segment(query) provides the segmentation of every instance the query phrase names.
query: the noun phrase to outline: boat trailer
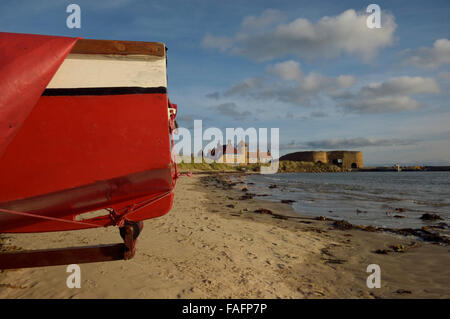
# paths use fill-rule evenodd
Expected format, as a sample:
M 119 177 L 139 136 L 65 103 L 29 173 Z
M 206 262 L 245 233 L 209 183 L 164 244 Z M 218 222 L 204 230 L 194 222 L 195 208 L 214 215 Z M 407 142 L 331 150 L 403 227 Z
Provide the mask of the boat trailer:
M 3 252 L 0 245 L 0 270 L 132 259 L 135 254 L 137 239 L 143 228 L 143 220 L 159 217 L 169 212 L 173 204 L 173 192 L 178 175 L 177 166 L 172 153 L 177 105 L 170 102 L 167 95 L 167 49 L 163 43 L 90 39 L 0 32 L 0 145 L 0 234 L 70 231 L 112 226 L 118 227 L 123 243 L 103 245 L 26 251 Z M 87 218 L 81 217 L 98 211 L 103 215 Z
M 138 237 L 143 228 L 143 221 L 138 222 L 128 222 L 123 226 L 119 228 L 120 234 L 124 241 L 123 243 L 81 247 L 53 249 L 0 253 L 0 270 L 23 268 L 41 267 L 61 265 L 76 264 L 122 260 L 127 260 L 133 258 L 135 254 L 136 245 Z

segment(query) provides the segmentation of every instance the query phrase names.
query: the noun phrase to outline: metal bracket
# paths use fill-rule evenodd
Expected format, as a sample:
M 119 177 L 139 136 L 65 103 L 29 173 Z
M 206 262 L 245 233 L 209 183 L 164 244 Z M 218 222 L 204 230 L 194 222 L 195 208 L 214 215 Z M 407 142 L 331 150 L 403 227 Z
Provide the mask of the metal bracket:
M 116 244 L 67 248 L 41 250 L 10 252 L 12 253 L 0 253 L 0 269 L 4 270 L 9 269 L 26 268 L 52 266 L 60 265 L 75 264 L 121 260 L 127 260 L 134 257 L 137 239 L 143 228 L 143 222 L 134 222 L 126 221 L 123 227 L 119 228 L 120 234 L 125 243 Z

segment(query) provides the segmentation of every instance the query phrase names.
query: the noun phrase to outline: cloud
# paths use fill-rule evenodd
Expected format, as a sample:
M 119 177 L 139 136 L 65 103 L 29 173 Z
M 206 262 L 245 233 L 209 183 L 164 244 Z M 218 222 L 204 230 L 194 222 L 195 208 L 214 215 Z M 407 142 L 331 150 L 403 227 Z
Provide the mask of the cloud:
M 250 94 L 252 90 L 264 88 L 264 83 L 267 80 L 263 77 L 251 77 L 253 78 L 249 78 L 245 79 L 241 82 L 232 85 L 229 89 L 225 91 L 224 96 L 234 96 L 238 95 L 243 96 L 250 95 Z
M 220 51 L 224 52 L 228 49 L 230 49 L 233 45 L 233 41 L 230 39 L 226 37 L 218 37 L 207 34 L 203 39 L 202 41 L 202 45 L 207 48 L 215 48 L 220 50 Z
M 304 74 L 299 63 L 291 60 L 268 66 L 266 70 L 266 75 L 246 79 L 233 85 L 222 94 L 226 97 L 245 97 L 264 102 L 272 101 L 290 104 L 302 107 L 308 107 L 314 105 L 322 107 L 324 98 L 331 99 L 339 109 L 348 112 L 365 114 L 386 113 L 414 110 L 421 108 L 422 104 L 412 96 L 427 94 L 435 94 L 440 93 L 440 88 L 435 79 L 428 77 L 414 77 L 404 76 L 391 78 L 383 82 L 372 82 L 356 90 L 354 88 L 357 78 L 347 75 L 332 77 L 315 72 Z M 318 117 L 311 113 L 311 116 L 301 118 L 304 119 Z
M 379 83 L 373 83 L 363 88 L 363 94 L 367 96 L 390 95 L 403 95 L 410 94 L 433 93 L 440 93 L 440 88 L 436 81 L 432 78 L 401 76 L 403 77 L 395 77 L 390 79 L 385 82 Z
M 215 92 L 207 94 L 206 93 L 205 97 L 213 99 L 218 100 L 220 96 L 220 93 L 218 92 Z
M 352 76 L 347 75 L 343 75 L 336 77 L 329 77 L 315 72 L 311 72 L 310 74 L 299 80 L 299 86 L 302 91 L 306 92 L 310 92 L 314 93 L 324 91 L 333 94 L 340 90 L 350 88 L 357 80 Z
M 267 9 L 259 16 L 248 16 L 244 18 L 241 25 L 242 29 L 248 31 L 248 32 L 256 30 L 261 30 L 275 25 L 284 21 L 286 16 L 278 10 L 272 9 Z
M 226 97 L 234 97 L 232 96 L 247 97 L 261 101 L 273 101 L 291 104 L 298 106 L 311 106 L 322 94 L 333 96 L 343 94 L 342 90 L 350 88 L 357 81 L 354 77 L 347 75 L 343 75 L 336 77 L 331 77 L 323 75 L 319 73 L 312 72 L 304 75 L 299 62 L 289 60 L 266 67 L 266 74 L 261 76 L 249 78 L 234 84 L 222 94 Z
M 327 117 L 328 115 L 327 113 L 319 111 L 314 111 L 316 112 L 312 112 L 310 115 L 311 118 L 320 118 Z
M 279 63 L 278 63 L 272 66 L 268 66 L 266 70 L 267 73 L 270 74 L 274 75 L 286 81 L 296 80 L 300 80 L 301 76 L 302 76 L 302 72 L 300 68 L 300 64 L 298 62 L 291 60 L 283 62 Z
M 192 115 L 177 115 L 176 119 L 181 122 L 192 122 L 194 120 L 194 116 Z
M 345 54 L 356 55 L 367 61 L 376 56 L 379 50 L 392 44 L 396 27 L 394 16 L 386 12 L 382 12 L 382 28 L 369 29 L 366 23 L 367 17 L 366 13 L 359 13 L 352 9 L 347 10 L 336 16 L 330 17 L 325 16 L 315 23 L 303 18 L 299 18 L 287 23 L 283 22 L 283 13 L 270 9 L 265 11 L 258 17 L 253 16 L 244 18 L 239 31 L 231 37 L 223 36 L 216 36 L 209 34 L 204 37 L 202 44 L 204 48 L 218 49 L 223 52 L 244 56 L 257 61 L 262 61 L 294 55 L 300 58 L 330 58 Z
M 409 49 L 403 52 L 403 55 L 405 59 L 405 63 L 413 65 L 424 68 L 436 68 L 444 64 L 450 63 L 450 41 L 446 38 L 435 40 L 433 47 L 423 47 L 413 50 L 414 49 Z
M 225 103 L 218 105 L 216 108 L 218 112 L 219 113 L 226 116 L 233 118 L 235 120 L 240 120 L 248 118 L 251 114 L 251 112 L 247 110 L 241 112 L 239 111 L 239 107 L 234 103 Z
M 402 77 L 395 77 L 383 82 L 371 83 L 363 87 L 354 94 L 348 92 L 341 96 L 335 96 L 336 100 L 341 107 L 347 111 L 361 113 L 386 113 L 411 110 L 417 109 L 421 107 L 421 103 L 409 96 L 417 94 L 433 94 L 441 92 L 439 86 L 433 78 L 413 77 L 404 76 Z
M 400 146 L 413 145 L 417 144 L 418 140 L 410 139 L 400 139 L 396 138 L 388 139 L 381 139 L 373 138 L 360 137 L 356 138 L 342 138 L 326 139 L 313 141 L 309 141 L 297 143 L 293 141 L 291 143 L 285 144 L 280 146 L 280 149 L 289 150 L 314 149 L 351 149 L 367 147 L 388 146 Z
M 349 100 L 346 101 L 344 107 L 349 111 L 359 113 L 371 114 L 378 113 L 390 113 L 395 112 L 413 110 L 421 108 L 421 103 L 407 96 L 384 96 L 372 98 L 362 98 L 357 96 Z
M 319 111 L 314 111 L 307 115 L 306 117 L 306 115 L 298 117 L 297 119 L 304 120 L 319 119 L 324 118 L 329 116 L 329 114 L 325 112 Z M 286 117 L 286 118 L 291 119 L 296 119 L 294 115 L 292 113 L 288 113 L 288 114 Z

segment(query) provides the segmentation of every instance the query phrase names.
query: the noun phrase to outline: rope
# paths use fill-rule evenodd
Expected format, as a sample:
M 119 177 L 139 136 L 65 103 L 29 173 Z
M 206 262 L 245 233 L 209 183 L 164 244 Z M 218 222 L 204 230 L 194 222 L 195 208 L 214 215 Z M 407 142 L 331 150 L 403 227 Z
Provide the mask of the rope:
M 139 203 L 124 208 L 118 211 L 127 211 L 121 215 L 116 215 L 116 211 L 110 212 L 111 218 L 115 226 L 122 227 L 126 219 L 126 216 L 130 214 L 140 210 L 156 202 L 169 195 L 173 192 L 173 188 L 171 190 L 165 193 L 151 198 L 143 201 Z M 71 220 L 60 218 L 45 216 L 36 214 L 3 209 L 0 208 L 0 213 L 6 213 L 14 215 L 19 215 L 29 217 L 38 218 L 55 221 L 87 226 L 92 227 L 100 227 L 101 225 L 86 222 Z M 135 207 L 139 205 L 143 205 L 136 209 Z
M 23 212 L 11 211 L 13 210 L 0 209 L 0 212 L 5 213 L 7 213 L 15 215 L 20 215 L 30 217 L 38 218 L 56 221 L 82 225 L 90 226 L 99 227 L 100 225 L 84 222 L 71 220 L 46 216 L 29 213 Z
M 118 211 L 125 211 L 125 213 L 118 216 L 114 210 L 111 215 L 110 215 L 114 223 L 119 227 L 123 226 L 123 225 L 126 220 L 126 216 L 130 214 L 138 211 L 152 204 L 153 204 L 172 193 L 174 189 L 172 188 L 171 190 L 164 193 L 143 201 L 121 209 Z M 143 205 L 141 206 L 135 209 L 135 207 L 139 205 Z

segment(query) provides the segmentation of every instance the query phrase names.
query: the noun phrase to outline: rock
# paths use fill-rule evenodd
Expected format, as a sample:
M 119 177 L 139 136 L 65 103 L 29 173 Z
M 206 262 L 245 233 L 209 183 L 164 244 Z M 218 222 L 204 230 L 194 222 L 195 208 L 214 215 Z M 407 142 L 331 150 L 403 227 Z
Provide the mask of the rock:
M 244 187 L 241 189 L 241 191 L 246 192 L 248 191 L 248 188 Z
M 290 204 L 296 202 L 295 200 L 283 199 L 282 198 L 281 203 L 283 203 Z
M 444 229 L 448 228 L 448 224 L 445 223 L 445 222 L 441 222 L 439 223 L 435 226 L 433 226 L 440 229 Z
M 268 188 L 273 189 L 279 187 L 275 184 L 273 184 L 268 186 L 270 187 Z
M 405 216 L 399 215 L 395 215 L 392 217 L 397 218 L 405 218 Z
M 397 229 L 385 228 L 384 230 L 397 234 L 401 235 L 406 236 L 410 235 L 419 237 L 426 241 L 450 244 L 450 239 L 445 236 L 441 236 L 437 233 L 433 233 L 428 230 L 432 228 L 430 227 L 426 227 L 426 226 L 420 229 L 413 229 L 409 228 Z
M 363 213 L 367 213 L 367 211 L 363 211 L 363 210 L 356 209 L 356 213 L 358 214 Z
M 231 204 L 227 205 L 226 206 L 226 207 L 233 208 L 235 208 L 235 205 Z
M 246 194 L 238 198 L 241 200 L 245 200 L 252 199 L 253 197 L 253 195 L 251 194 Z
M 254 211 L 255 213 L 264 214 L 268 214 L 272 215 L 274 213 L 271 210 L 263 208 L 259 208 L 261 209 L 258 209 Z
M 346 260 L 340 259 L 325 259 L 325 263 L 330 264 L 342 264 L 346 262 Z
M 374 232 L 379 230 L 379 228 L 375 226 L 369 225 L 367 226 L 359 226 L 360 229 L 365 231 Z
M 400 244 L 396 245 L 394 245 L 390 247 L 396 252 L 402 252 L 402 253 L 406 251 L 404 245 Z
M 329 219 L 323 216 L 319 216 L 315 218 L 315 220 L 324 221 L 330 220 Z
M 414 229 L 410 228 L 404 228 L 400 229 L 388 229 L 394 233 L 399 234 L 404 236 L 413 235 L 413 236 L 416 235 L 416 231 Z
M 334 227 L 340 230 L 346 230 L 353 229 L 354 227 L 352 224 L 344 220 L 340 220 L 342 221 L 335 221 L 333 224 Z
M 283 220 L 287 220 L 288 218 L 289 217 L 277 214 L 272 214 L 273 218 L 281 219 Z
M 382 249 L 378 249 L 373 253 L 380 254 L 388 254 L 388 250 Z
M 395 208 L 395 211 L 398 212 L 406 212 L 406 208 Z
M 443 237 L 436 233 L 426 233 L 421 236 L 421 237 L 424 241 L 439 242 L 449 243 L 450 241 L 449 239 Z
M 424 214 L 420 217 L 420 219 L 425 220 L 442 220 L 442 219 L 439 215 L 435 214 L 426 213 Z
M 403 289 L 399 289 L 395 291 L 396 293 L 401 294 L 411 294 L 412 292 L 408 290 Z

